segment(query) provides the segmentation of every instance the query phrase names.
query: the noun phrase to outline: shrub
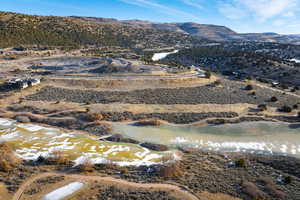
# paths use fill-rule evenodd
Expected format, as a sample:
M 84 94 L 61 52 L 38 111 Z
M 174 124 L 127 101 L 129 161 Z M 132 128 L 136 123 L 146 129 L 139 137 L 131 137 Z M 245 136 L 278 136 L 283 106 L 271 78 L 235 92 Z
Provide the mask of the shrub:
M 285 106 L 287 105 L 283 106 L 280 108 L 281 113 L 282 112 L 284 112 L 288 113 L 292 112 L 292 108 L 289 106 Z
M 270 101 L 273 102 L 277 102 L 278 101 L 277 97 L 273 96 L 274 97 L 271 97 Z
M 266 111 L 267 109 L 267 105 L 265 104 L 260 104 L 259 106 L 258 104 L 258 109 L 261 111 Z
M 12 148 L 5 143 L 1 143 L 0 146 L 0 171 L 8 172 L 9 171 L 13 170 L 20 162 L 20 160 L 16 157 L 15 156 Z
M 218 86 L 222 85 L 222 82 L 220 80 L 217 80 L 214 82 L 214 86 Z
M 282 84 L 279 86 L 283 89 L 289 89 L 289 87 L 287 85 L 283 84 Z
M 47 159 L 41 155 L 37 158 L 36 163 L 43 163 L 47 161 Z
M 172 163 L 168 165 L 164 166 L 161 166 L 158 170 L 158 175 L 162 177 L 167 178 L 178 177 L 182 175 L 183 173 L 182 169 L 180 167 L 178 162 L 174 163 Z
M 292 177 L 290 176 L 288 176 L 284 178 L 284 182 L 285 184 L 289 184 L 292 183 Z
M 86 105 L 90 105 L 91 103 L 91 101 L 90 100 L 86 100 L 85 103 Z
M 274 185 L 275 183 L 273 179 L 268 177 L 262 177 L 257 181 L 261 182 L 265 185 Z
M 73 162 L 62 152 L 60 151 L 54 151 L 56 152 L 52 152 L 52 155 L 46 160 L 51 164 L 66 165 L 70 164 L 71 163 Z
M 208 79 L 212 78 L 211 77 L 211 72 L 210 71 L 206 71 L 205 73 L 205 77 Z
M 121 174 L 126 175 L 128 175 L 129 171 L 129 169 L 127 168 L 123 168 L 120 170 Z
M 13 167 L 6 159 L 2 158 L 0 160 L 0 171 L 7 172 L 12 170 L 13 168 Z
M 250 95 L 255 96 L 256 94 L 256 92 L 254 91 L 250 93 Z
M 237 167 L 241 167 L 245 168 L 247 165 L 247 160 L 245 158 L 241 158 L 235 161 L 236 168 Z
M 245 90 L 249 90 L 247 91 L 253 90 L 253 86 L 251 85 L 247 85 L 245 88 Z
M 147 148 L 154 151 L 165 151 L 169 150 L 168 146 L 160 144 L 155 144 L 147 142 L 140 144 L 140 146 Z
M 87 120 L 92 122 L 97 121 L 101 121 L 103 119 L 103 115 L 99 113 L 94 112 L 92 113 L 87 113 L 87 117 L 86 115 Z
M 82 172 L 90 172 L 94 170 L 93 166 L 94 168 L 94 166 L 93 162 L 88 158 L 84 158 L 84 160 L 82 160 L 82 162 L 76 167 Z
M 161 124 L 162 123 L 158 120 L 144 120 L 134 123 L 135 126 L 160 126 Z
M 114 161 L 108 160 L 105 162 L 105 169 L 115 169 L 119 167 L 117 165 L 112 162 Z
M 246 181 L 245 180 L 242 184 L 242 191 L 251 197 L 251 198 L 259 200 L 257 199 L 264 199 L 266 198 L 266 194 L 259 189 L 254 183 Z
M 285 193 L 278 189 L 275 184 L 266 184 L 266 186 L 265 187 L 269 194 L 270 194 L 278 199 L 284 199 Z

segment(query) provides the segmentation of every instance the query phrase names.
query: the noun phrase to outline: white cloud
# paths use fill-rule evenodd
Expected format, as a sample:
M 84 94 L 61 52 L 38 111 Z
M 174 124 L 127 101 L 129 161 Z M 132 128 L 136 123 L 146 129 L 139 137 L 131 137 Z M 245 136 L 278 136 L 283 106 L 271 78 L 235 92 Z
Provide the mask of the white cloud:
M 179 0 L 181 1 L 185 4 L 190 6 L 195 7 L 193 8 L 203 9 L 203 6 L 201 4 L 201 0 Z
M 226 17 L 230 19 L 240 19 L 244 17 L 245 17 L 245 12 L 240 8 L 231 4 L 227 3 L 220 5 L 219 8 L 219 12 L 225 16 Z
M 219 7 L 220 12 L 229 18 L 234 18 L 231 16 L 241 16 L 240 18 L 247 15 L 252 16 L 253 16 L 258 20 L 262 22 L 263 22 L 271 18 L 282 16 L 290 17 L 293 16 L 294 12 L 299 4 L 300 0 L 229 0 L 225 1 L 224 0 L 220 1 L 222 2 Z
M 290 11 L 282 15 L 285 17 L 294 17 L 295 15 L 296 14 L 292 11 Z
M 289 12 L 295 8 L 299 2 L 298 0 L 235 0 L 239 3 L 247 8 L 263 21 L 270 18 L 280 15 L 284 13 Z
M 151 0 L 119 0 L 125 3 L 134 5 L 142 7 L 158 9 L 156 10 L 158 11 L 165 14 L 174 16 L 178 17 L 179 16 L 190 20 L 194 20 L 201 21 L 199 20 L 201 19 L 194 15 L 177 9 L 163 5 L 159 3 L 155 2 Z
M 276 19 L 273 23 L 274 26 L 276 26 L 280 27 L 284 25 L 286 25 L 287 22 L 285 20 L 279 19 L 277 21 Z

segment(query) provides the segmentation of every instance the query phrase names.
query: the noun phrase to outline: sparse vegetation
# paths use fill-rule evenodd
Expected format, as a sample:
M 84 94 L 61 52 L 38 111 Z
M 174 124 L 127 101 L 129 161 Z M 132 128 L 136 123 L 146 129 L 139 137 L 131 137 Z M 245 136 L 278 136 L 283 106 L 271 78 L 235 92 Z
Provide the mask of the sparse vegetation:
M 20 160 L 15 156 L 12 148 L 7 144 L 2 142 L 2 144 L 0 141 L 0 171 L 2 171 L 7 172 L 13 170 L 13 168 L 18 166 L 20 164 Z
M 100 113 L 92 112 L 88 112 L 86 117 L 88 121 L 95 122 L 96 121 L 100 121 L 104 118 L 102 114 Z
M 283 106 L 279 109 L 281 112 L 289 113 L 292 112 L 293 109 L 289 106 L 285 105 Z
M 262 112 L 267 110 L 267 105 L 265 104 L 262 104 L 258 105 L 259 112 L 260 110 Z
M 154 119 L 152 120 L 142 120 L 135 123 L 133 124 L 136 126 L 160 126 L 161 124 L 162 123 L 158 120 Z
M 157 172 L 159 176 L 166 178 L 178 177 L 183 175 L 183 171 L 180 167 L 179 162 L 174 162 L 176 163 L 171 163 L 160 167 L 158 168 L 158 172 Z
M 253 90 L 253 86 L 251 85 L 247 85 L 245 88 L 245 90 L 249 90 L 247 91 Z
M 254 183 L 246 181 L 243 181 L 242 186 L 242 191 L 246 194 L 248 195 L 252 198 L 256 200 L 262 200 L 266 198 L 266 194 L 257 187 Z
M 205 77 L 209 79 L 210 79 L 212 75 L 211 72 L 212 71 L 205 71 Z
M 278 101 L 277 97 L 273 96 L 274 97 L 271 97 L 270 101 L 273 102 L 277 102 Z
M 92 172 L 94 169 L 94 165 L 92 161 L 88 158 L 83 158 L 85 159 L 81 160 L 81 163 L 77 166 L 76 167 L 79 171 L 84 172 Z
M 238 167 L 244 168 L 247 167 L 247 159 L 245 158 L 240 158 L 235 161 L 235 166 Z
M 291 184 L 293 180 L 294 179 L 290 176 L 286 176 L 284 179 L 284 183 L 287 184 Z
M 50 163 L 51 164 L 64 165 L 68 165 L 72 164 L 71 158 L 70 160 L 62 151 L 54 151 L 47 159 L 46 157 L 46 162 Z
M 79 18 L 45 16 L 35 16 L 4 12 L 0 12 L 1 27 L 0 32 L 0 48 L 16 46 L 16 49 L 25 50 L 25 46 L 36 45 L 42 45 L 48 47 L 59 46 L 68 49 L 78 48 L 82 46 L 96 45 L 97 46 L 116 46 L 129 48 L 144 47 L 148 48 L 166 46 L 170 46 L 179 44 L 186 45 L 191 45 L 202 42 L 207 40 L 195 38 L 191 36 L 179 33 L 163 30 L 134 27 L 129 28 L 125 25 L 110 23 L 101 23 L 87 22 L 83 19 Z

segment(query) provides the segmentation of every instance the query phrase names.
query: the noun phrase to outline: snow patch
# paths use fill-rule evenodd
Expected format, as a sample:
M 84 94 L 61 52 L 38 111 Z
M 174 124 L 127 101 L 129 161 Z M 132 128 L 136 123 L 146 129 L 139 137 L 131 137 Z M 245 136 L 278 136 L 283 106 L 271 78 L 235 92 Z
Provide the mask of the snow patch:
M 25 129 L 31 132 L 35 132 L 43 129 L 45 128 L 37 125 L 27 124 L 18 124 L 18 127 Z
M 14 122 L 15 121 L 3 119 L 0 119 L 0 126 L 11 126 Z
M 155 53 L 152 58 L 153 61 L 158 61 L 163 59 L 169 55 L 174 54 L 180 52 L 178 50 L 174 50 L 173 52 L 158 53 Z
M 57 189 L 51 192 L 44 196 L 43 200 L 61 200 L 70 195 L 81 189 L 84 185 L 84 183 L 80 182 L 74 182 L 67 185 Z
M 10 140 L 18 136 L 19 136 L 20 133 L 17 131 L 15 132 L 13 132 L 9 134 L 4 135 L 0 135 L 0 139 L 5 141 Z
M 290 61 L 298 63 L 300 63 L 300 60 L 295 58 L 294 59 L 290 59 Z

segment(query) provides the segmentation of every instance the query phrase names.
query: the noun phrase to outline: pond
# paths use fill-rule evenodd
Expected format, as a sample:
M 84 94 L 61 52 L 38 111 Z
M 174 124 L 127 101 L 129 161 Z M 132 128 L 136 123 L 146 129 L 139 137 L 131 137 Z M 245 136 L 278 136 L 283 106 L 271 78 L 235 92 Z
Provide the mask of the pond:
M 159 163 L 164 154 L 175 154 L 175 151 L 162 153 L 151 151 L 138 145 L 122 143 L 116 143 L 100 141 L 98 138 L 75 132 L 64 132 L 55 128 L 49 128 L 37 125 L 29 124 L 24 124 L 18 123 L 12 120 L 0 119 L 0 141 L 4 141 L 15 149 L 17 156 L 27 160 L 36 160 L 40 155 L 46 157 L 50 155 L 54 152 L 60 152 L 76 162 L 77 164 L 86 158 L 88 158 L 94 163 L 104 163 L 108 161 L 121 165 L 147 165 Z
M 173 147 L 178 146 L 189 146 L 207 150 L 233 152 L 266 153 L 271 154 L 276 153 L 292 155 L 300 158 L 300 124 L 296 125 L 291 125 L 283 123 L 267 122 L 245 122 L 236 124 L 212 125 L 199 126 L 187 125 L 180 126 L 172 125 L 164 125 L 156 127 L 144 127 L 123 123 L 118 123 L 113 126 L 113 131 L 124 135 L 130 138 L 145 142 L 149 142 L 168 145 Z

